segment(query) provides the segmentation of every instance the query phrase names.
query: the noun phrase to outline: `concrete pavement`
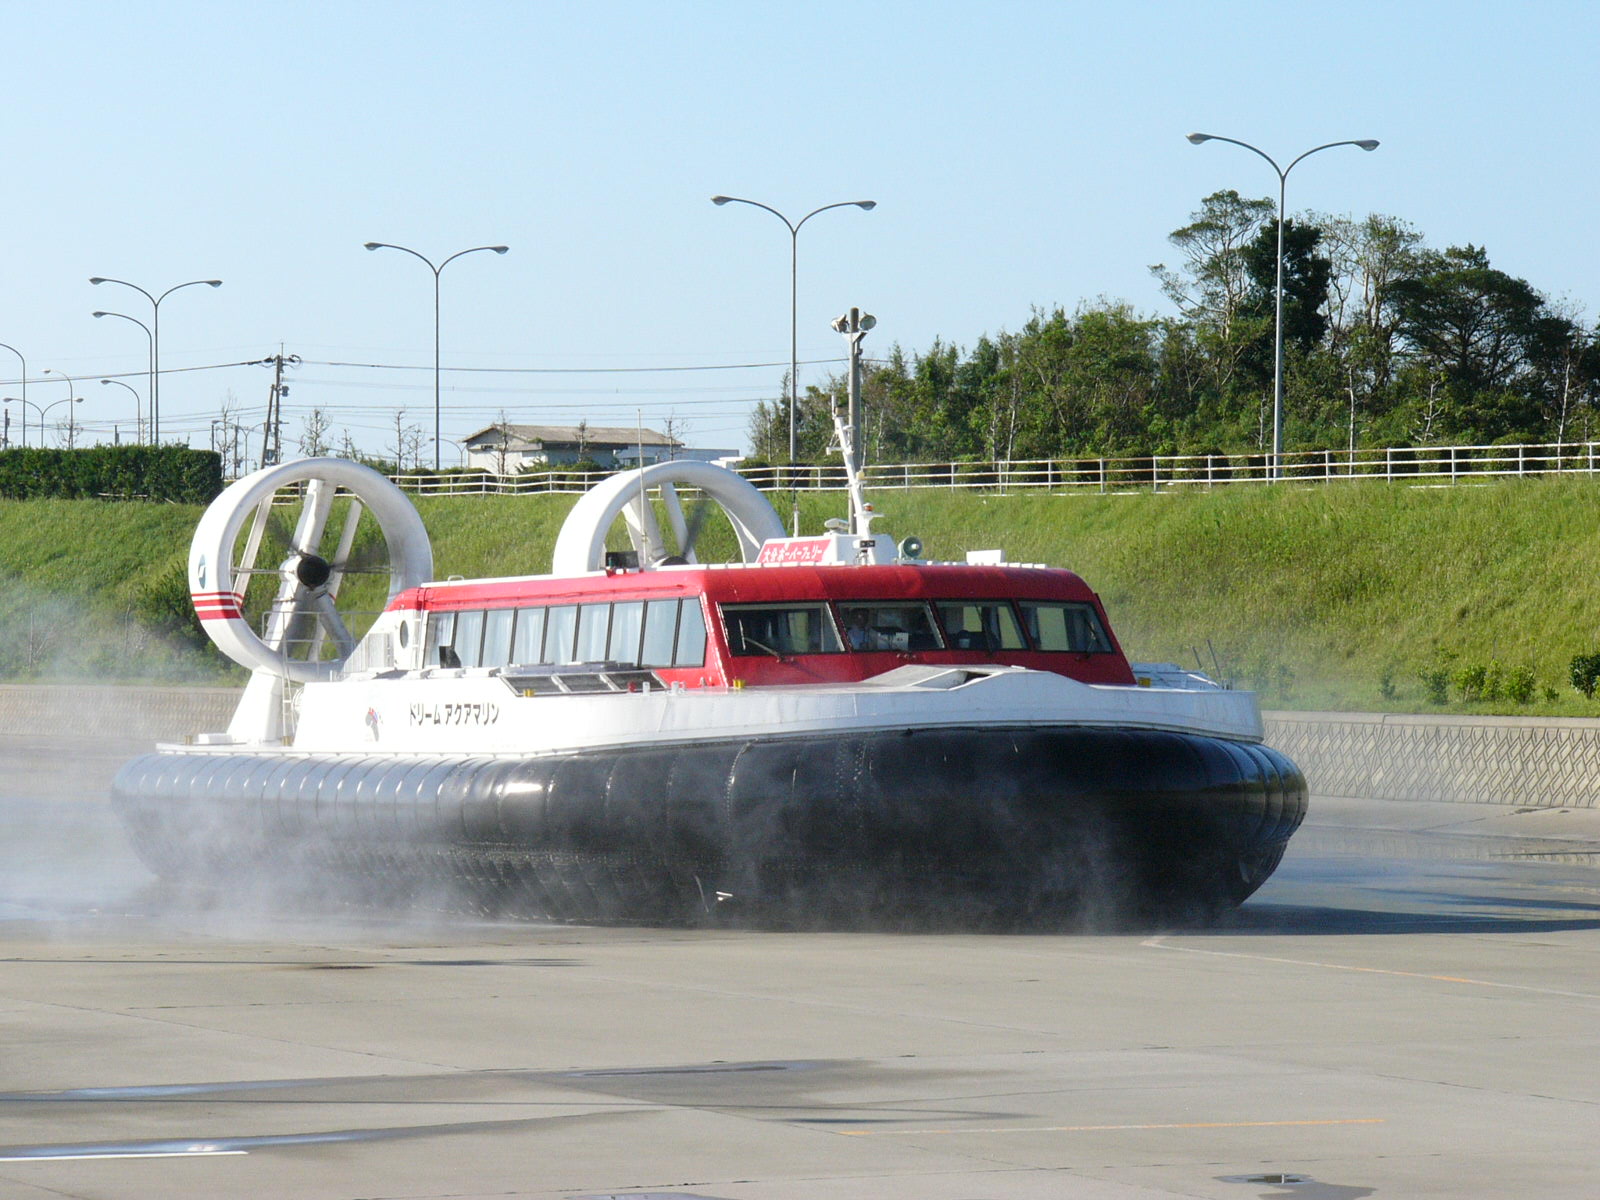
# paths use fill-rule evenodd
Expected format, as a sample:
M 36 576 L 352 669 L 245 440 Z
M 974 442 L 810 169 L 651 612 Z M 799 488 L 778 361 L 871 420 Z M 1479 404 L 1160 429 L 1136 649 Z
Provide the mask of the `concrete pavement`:
M 0 816 L 0 1195 L 8 1198 L 301 1197 L 709 1197 L 724 1200 L 985 1200 L 989 1198 L 1591 1196 L 1600 1156 L 1600 821 L 1595 814 L 1325 800 L 1268 887 L 1218 929 L 1089 936 L 805 934 L 570 928 L 351 911 L 236 911 L 202 907 L 150 880 L 91 791 L 34 797 L 14 786 Z

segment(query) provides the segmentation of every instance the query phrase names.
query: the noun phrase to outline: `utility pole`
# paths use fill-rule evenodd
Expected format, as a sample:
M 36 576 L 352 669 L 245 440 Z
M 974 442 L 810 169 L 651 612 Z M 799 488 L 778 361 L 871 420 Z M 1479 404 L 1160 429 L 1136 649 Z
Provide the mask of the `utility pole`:
M 298 355 L 284 355 L 282 344 L 278 354 L 262 361 L 261 365 L 274 367 L 274 378 L 269 394 L 266 422 L 264 426 L 261 462 L 263 466 L 275 464 L 281 461 L 282 398 L 289 390 L 283 379 L 283 373 L 286 366 L 297 367 L 302 361 Z

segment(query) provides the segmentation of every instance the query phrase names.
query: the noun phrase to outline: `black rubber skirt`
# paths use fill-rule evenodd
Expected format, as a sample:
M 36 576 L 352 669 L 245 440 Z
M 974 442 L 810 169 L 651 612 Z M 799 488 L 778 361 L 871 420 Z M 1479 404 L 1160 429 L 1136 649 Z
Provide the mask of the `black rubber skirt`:
M 128 762 L 113 783 L 113 801 L 147 864 L 165 879 L 226 889 L 356 889 L 374 900 L 446 904 L 461 896 L 494 911 L 555 920 L 675 922 L 746 913 L 761 921 L 825 925 L 896 918 L 981 927 L 1035 924 L 1086 913 L 1212 913 L 1241 903 L 1271 874 L 1306 810 L 1306 782 L 1292 761 L 1267 747 L 1205 736 L 1154 731 L 1032 727 L 876 731 L 832 736 L 713 741 L 524 758 L 156 752 Z

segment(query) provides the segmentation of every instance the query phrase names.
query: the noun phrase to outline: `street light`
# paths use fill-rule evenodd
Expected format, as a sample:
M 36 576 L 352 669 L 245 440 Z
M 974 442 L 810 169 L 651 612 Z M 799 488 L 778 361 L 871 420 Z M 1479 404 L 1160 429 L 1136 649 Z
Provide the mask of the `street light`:
M 21 374 L 20 385 L 22 394 L 20 398 L 23 403 L 27 404 L 26 397 L 27 373 L 26 361 L 21 352 L 14 347 L 0 342 L 0 347 L 10 351 L 18 357 L 21 364 Z M 22 424 L 23 430 L 23 447 L 26 448 L 26 408 L 24 411 Z
M 1277 216 L 1277 246 L 1276 261 L 1273 440 L 1270 477 L 1277 480 L 1281 472 L 1283 405 L 1283 281 L 1286 176 L 1300 161 L 1321 150 L 1350 144 L 1370 153 L 1381 144 L 1375 139 L 1343 140 L 1317 146 L 1303 153 L 1282 169 L 1266 152 L 1248 143 L 1231 138 L 1203 133 L 1189 133 L 1186 140 L 1197 145 L 1212 140 L 1227 142 L 1249 150 L 1261 157 L 1273 168 L 1280 181 L 1280 198 Z
M 156 371 L 155 367 L 155 340 L 151 327 L 127 314 L 97 310 L 91 314 L 94 318 L 115 317 L 129 321 L 137 325 L 145 332 L 147 337 L 150 386 L 150 394 L 154 396 Z M 143 423 L 142 410 L 139 422 L 139 440 L 143 443 Z
M 440 277 L 443 269 L 452 261 L 465 255 L 481 251 L 491 251 L 502 256 L 508 252 L 509 247 L 504 245 L 480 246 L 456 252 L 435 266 L 431 260 L 413 249 L 395 244 L 378 242 L 368 242 L 363 244 L 368 251 L 389 248 L 408 253 L 425 263 L 435 276 L 435 368 L 434 372 L 435 410 L 435 470 L 441 470 L 440 448 L 441 428 L 440 360 Z
M 458 449 L 458 467 L 464 467 L 465 461 L 466 448 L 463 442 L 446 437 L 435 440 L 448 443 L 454 446 Z
M 64 403 L 80 403 L 81 399 L 75 395 L 74 381 L 68 376 L 61 372 L 46 367 L 42 374 L 54 374 L 67 383 L 69 388 L 69 397 L 64 400 L 54 402 L 41 410 L 41 446 L 43 446 L 44 434 L 44 414 L 52 408 Z M 69 450 L 74 448 L 74 437 L 75 423 L 69 410 L 68 446 Z
M 808 213 L 797 222 L 792 222 L 778 210 L 758 201 L 718 194 L 710 199 L 716 205 L 721 206 L 731 202 L 745 204 L 762 209 L 778 217 L 791 232 L 791 369 L 789 379 L 789 463 L 793 463 L 797 457 L 796 413 L 797 407 L 797 246 L 799 229 L 812 217 L 829 209 L 852 206 L 868 211 L 876 207 L 876 200 L 841 202 L 825 205 Z
M 159 399 L 160 369 L 159 364 L 159 304 L 174 292 L 183 288 L 201 285 L 217 288 L 223 284 L 221 280 L 199 280 L 189 281 L 172 286 L 158 296 L 153 295 L 142 287 L 124 280 L 102 277 L 91 277 L 89 282 L 94 285 L 113 283 L 128 287 L 143 294 L 152 304 L 153 317 L 151 331 L 151 444 L 160 444 L 159 423 L 160 404 Z
M 45 406 L 41 409 L 37 404 L 17 397 L 6 397 L 0 398 L 0 403 L 18 402 L 25 405 L 22 422 L 25 433 L 26 423 L 26 409 L 31 408 L 39 415 L 41 448 L 43 446 L 45 433 L 45 415 L 52 409 L 62 404 L 75 403 L 81 403 L 83 398 L 73 395 Z
M 0 395 L 0 405 L 25 405 L 22 409 L 22 448 L 27 449 L 27 409 L 32 408 L 37 414 L 38 406 L 31 400 L 23 400 L 15 395 Z M 40 443 L 42 446 L 45 435 L 45 418 L 38 419 Z M 10 419 L 11 414 L 6 412 L 6 418 Z
M 135 399 L 136 409 L 136 425 L 138 441 L 142 444 L 144 431 L 143 420 L 142 398 L 135 388 L 120 379 L 103 378 L 99 381 L 103 385 L 109 385 L 114 384 L 129 390 Z

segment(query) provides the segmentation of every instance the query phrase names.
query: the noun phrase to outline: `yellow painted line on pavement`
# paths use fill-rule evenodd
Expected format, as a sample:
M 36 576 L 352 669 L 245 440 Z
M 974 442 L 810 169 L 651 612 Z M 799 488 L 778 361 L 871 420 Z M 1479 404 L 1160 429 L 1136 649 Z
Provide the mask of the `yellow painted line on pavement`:
M 1597 994 L 1437 974 L 1308 960 L 1170 945 L 1164 935 L 1145 939 L 1140 945 L 1152 948 L 1185 953 L 1309 967 L 1354 973 L 1364 973 L 1460 984 L 1472 986 L 1586 1000 L 1600 1000 Z

